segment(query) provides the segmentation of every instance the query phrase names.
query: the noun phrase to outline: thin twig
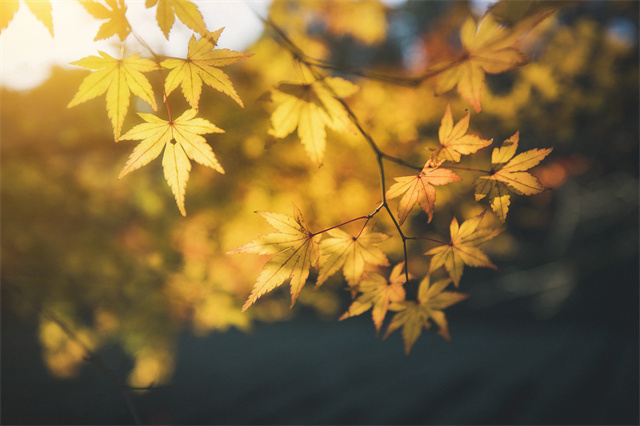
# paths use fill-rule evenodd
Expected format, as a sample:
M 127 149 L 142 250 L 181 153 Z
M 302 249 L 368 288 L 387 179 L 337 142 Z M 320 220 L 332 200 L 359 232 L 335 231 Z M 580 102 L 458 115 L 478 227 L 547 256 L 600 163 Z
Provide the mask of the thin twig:
M 381 204 L 377 210 L 384 207 L 392 221 L 398 233 L 402 240 L 405 265 L 405 274 L 406 282 L 409 283 L 408 262 L 407 239 L 394 215 L 389 207 L 386 197 L 386 191 L 385 172 L 383 160 L 386 159 L 413 168 L 417 167 L 406 163 L 402 160 L 384 153 L 379 147 L 373 138 L 364 128 L 357 116 L 345 101 L 326 83 L 325 87 L 332 95 L 343 107 L 347 113 L 351 122 L 355 125 L 358 131 L 368 144 L 375 154 L 379 172 L 381 195 Z M 306 65 L 308 69 L 317 80 L 322 81 L 326 76 L 315 68 L 316 64 L 312 61 L 310 61 L 304 52 L 293 43 L 285 33 L 275 23 L 268 19 L 263 18 L 263 22 L 267 25 L 279 36 L 276 41 L 278 42 L 293 55 L 295 59 Z M 363 219 L 361 217 L 353 220 Z

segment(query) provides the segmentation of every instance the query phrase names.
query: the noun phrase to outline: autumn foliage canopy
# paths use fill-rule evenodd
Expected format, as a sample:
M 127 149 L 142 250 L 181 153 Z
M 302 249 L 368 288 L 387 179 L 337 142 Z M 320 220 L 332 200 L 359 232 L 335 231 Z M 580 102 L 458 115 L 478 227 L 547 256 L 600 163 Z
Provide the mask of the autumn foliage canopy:
M 338 47 L 342 38 L 363 51 L 387 40 L 389 6 L 372 0 L 317 2 L 274 1 L 267 16 L 261 16 L 266 32 L 246 53 L 218 47 L 225 28 L 208 28 L 196 2 L 185 0 L 146 0 L 145 5 L 168 41 L 179 21 L 191 31 L 185 57 L 169 57 L 151 49 L 127 18 L 128 4 L 123 0 L 79 0 L 89 16 L 102 22 L 94 40 L 114 40 L 114 52 L 99 51 L 71 63 L 84 71 L 81 81 L 65 101 L 72 111 L 100 104 L 102 121 L 110 125 L 112 143 L 128 147 L 128 158 L 116 165 L 121 171 L 110 175 L 123 189 L 162 174 L 174 198 L 181 221 L 169 237 L 182 256 L 182 267 L 169 270 L 147 245 L 130 245 L 130 251 L 146 261 L 145 267 L 164 276 L 163 293 L 191 307 L 169 303 L 171 312 L 197 323 L 202 330 L 235 326 L 246 329 L 251 319 L 286 318 L 274 290 L 289 287 L 288 308 L 300 303 L 327 312 L 333 296 L 348 290 L 351 300 L 340 320 L 370 313 L 375 332 L 388 336 L 400 328 L 407 355 L 425 328 L 451 339 L 446 309 L 467 299 L 465 273 L 471 268 L 498 269 L 490 255 L 506 248 L 489 249 L 509 227 L 510 209 L 516 198 L 542 194 L 546 189 L 534 171 L 553 151 L 545 142 L 533 141 L 503 118 L 499 101 L 487 88 L 494 76 L 506 73 L 513 79 L 536 63 L 527 52 L 553 21 L 556 7 L 538 1 L 518 14 L 514 2 L 499 2 L 481 16 L 457 9 L 450 13 L 440 29 L 424 35 L 422 43 L 430 48 L 411 63 L 363 67 L 339 61 L 317 32 L 328 33 Z M 50 2 L 25 2 L 53 36 Z M 2 2 L 2 28 L 7 28 L 20 3 Z M 171 196 L 155 183 L 143 191 L 162 205 Z M 139 377 L 130 381 L 141 386 L 154 381 Z M 108 308 L 102 307 L 101 316 L 117 316 Z M 197 194 L 190 205 L 190 188 Z M 88 338 L 97 346 L 100 336 Z

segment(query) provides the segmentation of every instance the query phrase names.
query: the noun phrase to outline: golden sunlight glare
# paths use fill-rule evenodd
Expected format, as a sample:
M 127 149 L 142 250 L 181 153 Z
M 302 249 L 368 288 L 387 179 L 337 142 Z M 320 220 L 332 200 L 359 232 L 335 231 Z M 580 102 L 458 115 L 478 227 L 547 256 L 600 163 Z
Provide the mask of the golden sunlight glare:
M 55 37 L 51 37 L 44 25 L 38 21 L 23 2 L 7 28 L 0 35 L 0 86 L 17 90 L 29 89 L 38 85 L 48 78 L 51 66 L 69 67 L 69 63 L 102 50 L 115 56 L 119 54 L 121 44 L 116 37 L 96 42 L 92 40 L 101 24 L 99 20 L 93 19 L 76 0 L 52 0 L 54 33 Z M 214 0 L 197 2 L 208 27 L 212 31 L 224 26 L 225 30 L 220 39 L 220 46 L 236 50 L 243 50 L 261 34 L 263 26 L 258 16 L 265 15 L 270 1 L 266 0 L 247 1 L 233 0 Z M 157 53 L 176 56 L 185 54 L 188 39 L 192 33 L 177 19 L 170 35 L 170 42 L 165 39 L 155 21 L 155 8 L 146 9 L 143 1 L 128 2 L 127 17 L 136 33 Z M 138 49 L 135 37 L 130 36 L 126 43 L 133 49 Z

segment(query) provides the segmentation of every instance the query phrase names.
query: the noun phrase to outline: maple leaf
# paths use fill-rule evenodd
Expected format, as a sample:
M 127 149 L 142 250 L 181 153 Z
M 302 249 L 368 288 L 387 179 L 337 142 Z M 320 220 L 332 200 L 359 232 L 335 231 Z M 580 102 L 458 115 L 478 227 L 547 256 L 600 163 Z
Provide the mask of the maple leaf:
M 144 58 L 139 58 L 139 54 L 135 54 L 123 59 L 117 59 L 104 52 L 99 51 L 100 57 L 92 55 L 71 63 L 94 71 L 83 80 L 76 94 L 68 105 L 68 109 L 91 99 L 106 93 L 107 112 L 112 124 L 116 141 L 120 138 L 122 126 L 129 106 L 131 91 L 151 106 L 156 111 L 157 107 L 151 85 L 147 79 L 142 73 L 157 69 L 157 65 L 151 60 Z
M 90 13 L 95 19 L 106 20 L 99 29 L 94 39 L 96 41 L 106 39 L 114 35 L 118 35 L 121 41 L 124 41 L 131 32 L 131 27 L 125 15 L 127 10 L 124 0 L 105 0 L 107 7 L 97 1 L 91 0 L 80 0 L 81 4 L 89 14 Z
M 401 226 L 404 222 L 412 208 L 417 204 L 429 215 L 429 223 L 432 219 L 436 196 L 436 192 L 433 185 L 442 185 L 461 180 L 461 178 L 452 171 L 444 168 L 439 168 L 444 160 L 434 163 L 430 158 L 418 175 L 399 177 L 394 178 L 397 182 L 391 186 L 386 193 L 386 199 L 392 199 L 404 194 L 399 203 L 398 208 L 398 221 Z
M 359 315 L 372 308 L 372 318 L 378 334 L 391 303 L 401 302 L 405 299 L 406 293 L 403 286 L 406 281 L 406 276 L 403 271 L 404 261 L 394 267 L 388 280 L 382 276 L 374 272 L 368 273 L 368 278 L 359 283 L 357 286 L 358 291 L 362 293 L 350 306 L 347 311 L 340 318 L 340 320 Z
M 157 22 L 166 39 L 168 40 L 170 31 L 172 29 L 176 16 L 189 28 L 198 33 L 204 36 L 208 33 L 203 17 L 198 8 L 193 2 L 186 0 L 145 0 L 145 8 L 151 8 L 157 4 L 156 17 Z
M 130 172 L 144 166 L 160 155 L 164 147 L 164 153 L 162 162 L 165 178 L 172 191 L 181 214 L 185 217 L 184 199 L 189 173 L 191 169 L 190 158 L 198 163 L 211 168 L 223 174 L 223 170 L 211 148 L 201 135 L 209 133 L 220 133 L 225 132 L 203 118 L 196 118 L 197 111 L 190 109 L 173 121 L 167 121 L 159 118 L 152 114 L 139 113 L 138 115 L 147 123 L 136 125 L 119 139 L 124 140 L 142 140 L 133 151 L 119 176 L 121 178 Z
M 171 70 L 165 81 L 165 91 L 167 96 L 181 84 L 183 94 L 193 109 L 197 110 L 203 82 L 213 88 L 229 96 L 237 102 L 240 106 L 244 106 L 236 92 L 228 76 L 221 70 L 215 67 L 230 65 L 252 56 L 251 54 L 243 54 L 227 49 L 221 49 L 213 50 L 215 46 L 207 39 L 203 37 L 198 40 L 192 35 L 188 44 L 188 53 L 186 59 L 172 58 L 162 61 L 161 66 Z
M 381 266 L 388 265 L 387 257 L 377 245 L 391 237 L 387 234 L 376 232 L 370 232 L 372 227 L 367 227 L 357 236 L 352 236 L 337 228 L 326 232 L 332 237 L 320 241 L 320 253 L 323 259 L 319 272 L 316 286 L 322 285 L 327 278 L 342 268 L 344 276 L 350 286 L 357 284 L 361 279 L 366 264 Z
M 355 93 L 359 87 L 348 81 L 334 76 L 322 80 L 318 80 L 310 84 L 280 83 L 272 91 L 272 100 L 278 105 L 271 116 L 271 128 L 268 133 L 278 138 L 283 138 L 290 134 L 297 128 L 299 137 L 309 157 L 318 167 L 322 166 L 326 142 L 326 125 L 336 131 L 351 132 L 351 123 L 347 112 L 343 105 L 336 97 L 343 98 Z
M 481 101 L 481 94 L 485 80 L 485 73 L 498 74 L 512 69 L 527 62 L 527 59 L 523 53 L 512 45 L 515 41 L 517 34 L 498 24 L 491 15 L 487 14 L 483 20 L 477 24 L 470 16 L 461 28 L 460 36 L 464 52 L 460 58 L 442 70 L 440 65 L 431 71 L 440 73 L 436 82 L 436 94 L 442 94 L 452 89 L 456 86 L 459 93 L 466 101 L 470 103 L 476 112 L 480 112 L 482 108 Z
M 393 317 L 383 338 L 388 338 L 388 335 L 402 326 L 402 334 L 405 347 L 405 354 L 409 354 L 412 347 L 424 328 L 430 329 L 433 321 L 438 327 L 438 333 L 447 340 L 451 340 L 447 321 L 443 309 L 468 298 L 468 294 L 444 291 L 452 279 L 442 279 L 430 285 L 430 275 L 427 275 L 420 284 L 417 301 L 404 301 L 391 305 L 390 309 L 398 311 Z
M 54 37 L 54 32 L 52 12 L 52 6 L 50 0 L 23 0 L 31 12 L 47 29 L 52 37 Z M 15 14 L 19 9 L 19 0 L 2 0 L 0 3 L 0 32 L 6 28 L 12 20 Z
M 464 265 L 475 267 L 486 267 L 497 269 L 482 250 L 477 246 L 501 233 L 502 229 L 477 228 L 487 211 L 483 211 L 482 213 L 463 222 L 462 225 L 458 225 L 457 219 L 454 217 L 450 225 L 450 229 L 451 239 L 450 243 L 439 246 L 428 251 L 426 255 L 433 255 L 430 266 L 430 273 L 443 265 L 453 280 L 456 287 L 458 287 L 463 271 Z
M 490 176 L 481 176 L 477 182 L 475 196 L 476 202 L 486 197 L 490 201 L 491 207 L 501 221 L 505 222 L 510 203 L 510 193 L 521 195 L 532 195 L 537 194 L 545 190 L 544 186 L 540 183 L 536 177 L 526 171 L 540 163 L 552 150 L 552 148 L 542 149 L 534 149 L 521 153 L 514 157 L 519 141 L 519 131 L 503 142 L 500 148 L 494 148 L 491 159 L 492 167 Z
M 464 117 L 454 126 L 450 105 L 447 105 L 446 111 L 441 121 L 439 132 L 439 138 L 441 146 L 433 155 L 434 160 L 443 159 L 454 162 L 459 162 L 462 155 L 466 155 L 474 153 L 483 148 L 491 144 L 492 140 L 481 139 L 479 136 L 466 134 L 469 126 L 470 116 L 470 112 Z
M 266 263 L 242 309 L 243 312 L 266 293 L 274 289 L 290 278 L 291 307 L 293 307 L 309 275 L 309 271 L 312 266 L 317 267 L 319 259 L 318 241 L 322 235 L 316 235 L 310 231 L 299 209 L 294 205 L 294 217 L 282 213 L 265 212 L 257 212 L 269 222 L 278 232 L 265 235 L 227 253 L 229 254 L 250 253 L 263 255 L 270 254 L 276 255 Z

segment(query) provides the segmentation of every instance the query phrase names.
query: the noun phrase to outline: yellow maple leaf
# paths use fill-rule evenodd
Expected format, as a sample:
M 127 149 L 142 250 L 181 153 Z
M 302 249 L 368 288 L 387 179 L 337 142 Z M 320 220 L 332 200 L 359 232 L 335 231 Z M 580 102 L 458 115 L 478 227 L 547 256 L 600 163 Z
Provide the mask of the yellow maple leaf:
M 443 265 L 451 277 L 456 287 L 459 286 L 460 279 L 463 273 L 464 265 L 475 267 L 487 267 L 495 269 L 497 268 L 489 259 L 486 255 L 478 246 L 502 232 L 502 229 L 478 228 L 486 212 L 485 210 L 479 215 L 471 218 L 459 225 L 455 216 L 450 225 L 451 242 L 432 249 L 425 254 L 433 256 L 430 266 L 430 273 Z
M 485 73 L 496 74 L 504 72 L 526 63 L 527 59 L 521 51 L 512 46 L 516 39 L 516 34 L 508 29 L 499 25 L 490 14 L 487 14 L 482 21 L 477 24 L 470 16 L 461 27 L 460 37 L 464 52 L 460 58 L 451 64 L 447 64 L 443 70 L 440 64 L 431 71 L 439 73 L 436 83 L 436 94 L 442 94 L 456 87 L 461 96 L 470 103 L 476 112 L 480 112 L 482 108 L 481 101 L 481 94 L 485 80 Z
M 90 13 L 95 19 L 106 20 L 99 29 L 94 39 L 96 41 L 106 39 L 114 35 L 118 35 L 121 41 L 124 41 L 131 32 L 131 27 L 125 15 L 127 10 L 124 0 L 105 0 L 107 7 L 97 1 L 91 0 L 79 0 L 81 4 L 89 14 Z
M 283 138 L 290 134 L 297 128 L 299 137 L 309 157 L 318 167 L 322 166 L 326 143 L 326 134 L 325 127 L 329 127 L 336 131 L 349 132 L 352 128 L 347 111 L 337 97 L 341 98 L 349 96 L 358 90 L 358 86 L 344 79 L 334 77 L 315 81 L 309 84 L 287 83 L 281 83 L 272 90 L 271 98 L 278 105 L 271 116 L 271 128 L 268 133 L 278 138 Z
M 491 144 L 492 140 L 481 139 L 479 136 L 466 134 L 469 126 L 470 118 L 470 112 L 464 117 L 454 126 L 450 105 L 448 105 L 444 116 L 443 116 L 439 130 L 439 139 L 441 145 L 433 155 L 434 160 L 443 159 L 454 162 L 459 162 L 462 155 L 466 155 L 474 153 L 481 149 Z
M 159 27 L 167 39 L 175 21 L 176 16 L 190 29 L 204 36 L 208 33 L 203 17 L 196 4 L 187 0 L 145 0 L 145 8 L 151 8 L 157 4 L 156 19 Z
M 83 80 L 76 94 L 68 105 L 70 108 L 106 93 L 107 112 L 112 124 L 116 141 L 119 139 L 125 116 L 127 112 L 130 100 L 131 91 L 149 104 L 156 111 L 157 107 L 151 85 L 147 79 L 142 73 L 157 69 L 157 65 L 151 60 L 144 58 L 139 58 L 139 54 L 135 54 L 123 59 L 117 59 L 99 50 L 100 57 L 92 55 L 71 63 L 94 71 Z
M 320 253 L 323 258 L 316 285 L 321 286 L 327 278 L 342 268 L 344 276 L 350 286 L 357 284 L 363 275 L 366 264 L 380 266 L 388 265 L 387 257 L 377 245 L 391 237 L 387 234 L 376 232 L 371 232 L 371 227 L 367 227 L 358 236 L 352 236 L 339 229 L 333 229 L 326 232 L 331 236 L 321 241 L 320 246 Z
M 403 339 L 405 346 L 405 354 L 409 354 L 412 347 L 421 334 L 423 328 L 431 329 L 433 321 L 438 327 L 438 333 L 447 340 L 451 340 L 447 321 L 443 309 L 468 298 L 467 294 L 443 291 L 451 283 L 451 279 L 446 279 L 430 284 L 430 275 L 427 275 L 420 284 L 417 301 L 405 301 L 392 304 L 390 309 L 398 312 L 394 315 L 385 334 L 385 339 L 391 333 L 401 327 Z
M 200 164 L 211 168 L 223 174 L 223 170 L 211 148 L 201 135 L 209 133 L 220 133 L 225 132 L 203 118 L 196 118 L 197 111 L 191 109 L 171 121 L 161 119 L 152 114 L 139 113 L 138 115 L 147 123 L 140 124 L 134 127 L 121 137 L 121 140 L 142 140 L 133 151 L 119 176 L 121 178 L 130 172 L 144 166 L 164 152 L 162 163 L 165 178 L 172 191 L 181 214 L 186 215 L 184 204 L 184 198 L 191 165 L 189 158 Z
M 318 240 L 322 237 L 311 232 L 306 223 L 299 209 L 294 205 L 294 217 L 282 213 L 265 212 L 257 212 L 280 232 L 264 235 L 242 246 L 228 252 L 229 254 L 244 253 L 250 253 L 264 255 L 276 255 L 266 263 L 241 311 L 244 311 L 266 293 L 274 289 L 290 279 L 291 307 L 293 307 L 309 275 L 309 269 L 318 265 L 319 257 Z
M 207 39 L 203 37 L 198 40 L 192 35 L 188 44 L 188 53 L 186 59 L 175 58 L 165 59 L 160 66 L 171 70 L 165 81 L 165 91 L 167 96 L 181 84 L 183 94 L 193 109 L 198 109 L 199 100 L 203 82 L 213 88 L 229 96 L 237 102 L 240 106 L 244 106 L 236 92 L 228 76 L 221 70 L 215 67 L 225 66 L 236 63 L 253 55 L 240 53 L 227 49 L 219 49 L 213 50 L 215 46 Z
M 501 221 L 505 222 L 510 203 L 510 193 L 521 195 L 532 195 L 537 194 L 545 190 L 544 186 L 540 183 L 536 177 L 526 171 L 540 163 L 552 150 L 552 148 L 542 149 L 533 149 L 520 154 L 514 157 L 519 141 L 519 131 L 503 142 L 500 148 L 494 148 L 491 159 L 492 165 L 490 176 L 481 176 L 477 182 L 475 194 L 476 202 L 486 197 L 490 201 L 491 207 Z
M 31 12 L 47 29 L 52 37 L 54 37 L 54 32 L 52 12 L 52 6 L 50 0 L 23 0 Z M 0 32 L 6 28 L 12 20 L 15 14 L 19 9 L 19 0 L 2 0 L 0 3 Z
M 440 168 L 440 166 L 444 160 L 434 163 L 430 158 L 418 175 L 399 177 L 394 178 L 397 182 L 391 186 L 386 193 L 386 199 L 392 199 L 404 194 L 398 205 L 398 220 L 400 225 L 402 225 L 410 212 L 417 203 L 422 210 L 428 214 L 429 218 L 429 223 L 432 219 L 436 195 L 436 191 L 433 185 L 442 185 L 462 179 L 452 171 L 448 169 Z
M 403 261 L 393 268 L 388 280 L 379 274 L 372 272 L 367 274 L 368 278 L 364 280 L 357 285 L 357 290 L 362 293 L 356 300 L 354 300 L 348 309 L 340 318 L 340 320 L 359 315 L 372 308 L 372 317 L 376 330 L 378 334 L 390 305 L 405 300 L 406 293 L 403 286 L 406 281 L 406 276 L 403 271 L 404 263 Z

